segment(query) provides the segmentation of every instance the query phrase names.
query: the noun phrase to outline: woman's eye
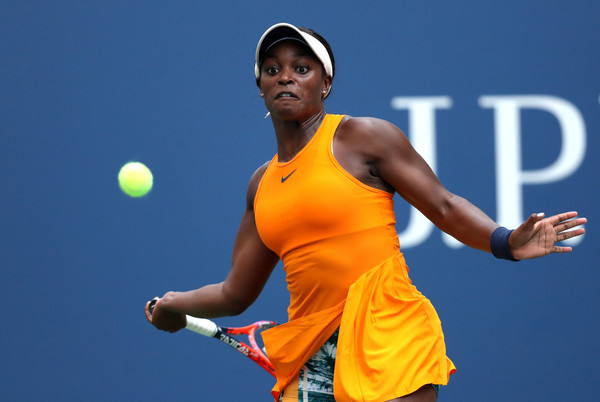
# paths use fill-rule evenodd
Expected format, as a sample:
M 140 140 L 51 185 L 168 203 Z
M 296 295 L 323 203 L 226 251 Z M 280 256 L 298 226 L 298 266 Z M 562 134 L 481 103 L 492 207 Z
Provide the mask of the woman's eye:
M 270 75 L 275 75 L 280 70 L 276 67 L 272 66 L 273 67 L 268 67 L 266 68 L 266 72 Z
M 304 74 L 308 73 L 309 69 L 309 67 L 307 66 L 298 66 L 296 69 L 296 71 L 300 74 Z

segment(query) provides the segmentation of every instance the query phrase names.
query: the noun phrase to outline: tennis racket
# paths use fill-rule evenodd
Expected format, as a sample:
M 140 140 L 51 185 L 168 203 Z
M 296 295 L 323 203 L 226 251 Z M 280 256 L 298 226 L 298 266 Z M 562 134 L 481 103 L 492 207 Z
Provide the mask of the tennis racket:
M 217 339 L 235 349 L 259 365 L 272 375 L 276 376 L 272 365 L 263 351 L 256 341 L 256 333 L 279 325 L 271 321 L 259 321 L 247 326 L 241 327 L 221 327 L 216 325 L 213 321 L 186 315 L 187 324 L 186 329 L 208 337 L 212 337 Z M 247 335 L 248 341 L 250 345 L 232 337 L 231 335 Z M 149 309 L 151 315 L 157 300 L 157 298 L 150 302 Z

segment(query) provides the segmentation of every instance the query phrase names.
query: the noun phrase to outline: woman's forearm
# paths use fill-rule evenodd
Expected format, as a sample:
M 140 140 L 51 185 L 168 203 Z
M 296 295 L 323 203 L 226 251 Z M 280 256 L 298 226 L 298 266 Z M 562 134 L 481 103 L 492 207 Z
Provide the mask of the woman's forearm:
M 461 242 L 473 248 L 489 252 L 490 250 L 490 237 L 492 232 L 498 225 L 487 215 L 481 210 L 467 200 L 459 196 L 451 195 L 445 204 L 443 212 L 437 217 L 431 220 L 437 227 L 449 234 Z
M 199 317 L 210 318 L 237 315 L 244 311 L 244 308 L 229 300 L 222 292 L 223 283 L 219 283 L 205 286 L 199 289 L 183 292 L 168 292 L 161 298 L 161 308 L 167 311 L 179 313 Z

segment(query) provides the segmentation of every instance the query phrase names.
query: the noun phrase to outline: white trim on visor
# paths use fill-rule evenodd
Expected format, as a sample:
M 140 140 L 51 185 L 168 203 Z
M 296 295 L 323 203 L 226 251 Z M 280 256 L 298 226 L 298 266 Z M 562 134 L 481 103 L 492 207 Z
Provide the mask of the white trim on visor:
M 255 54 L 255 74 L 256 78 L 260 78 L 259 62 L 260 64 L 259 56 L 263 41 L 269 33 L 276 29 L 283 27 L 291 29 L 297 33 L 310 48 L 321 62 L 323 64 L 326 74 L 333 77 L 333 68 L 330 56 L 324 45 L 317 39 L 309 34 L 303 32 L 293 25 L 286 23 L 278 23 L 267 29 L 260 39 L 257 46 Z M 271 43 L 267 44 L 271 46 Z

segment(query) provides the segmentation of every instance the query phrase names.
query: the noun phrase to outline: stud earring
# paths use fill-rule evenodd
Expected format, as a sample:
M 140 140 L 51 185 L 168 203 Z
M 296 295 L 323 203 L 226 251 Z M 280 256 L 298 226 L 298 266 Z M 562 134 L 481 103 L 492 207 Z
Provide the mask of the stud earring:
M 264 97 L 264 93 L 261 92 L 260 95 L 260 97 Z

